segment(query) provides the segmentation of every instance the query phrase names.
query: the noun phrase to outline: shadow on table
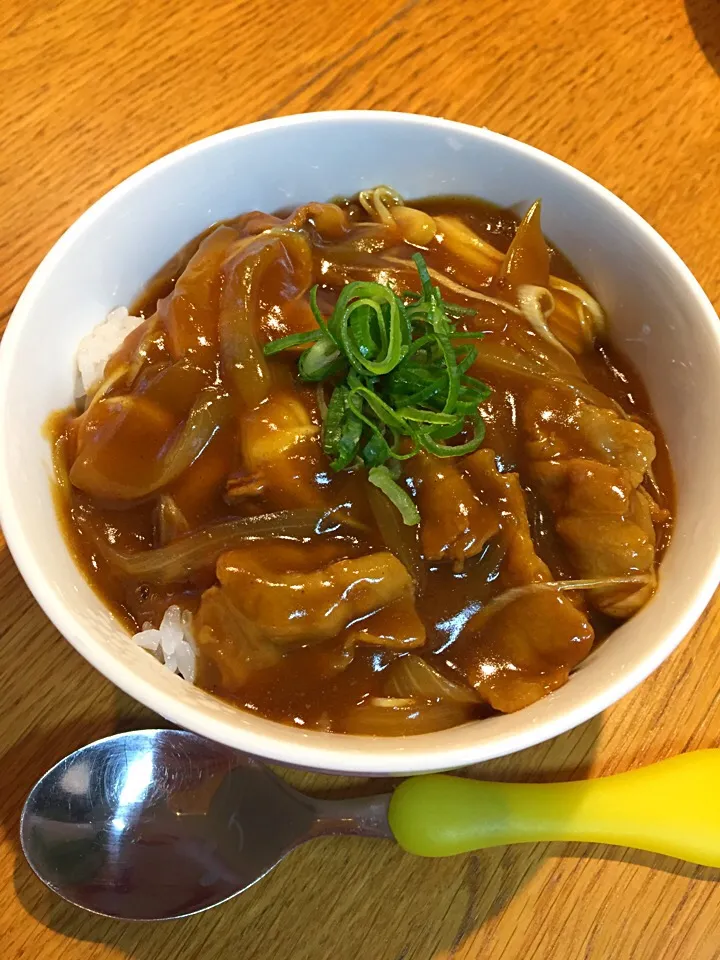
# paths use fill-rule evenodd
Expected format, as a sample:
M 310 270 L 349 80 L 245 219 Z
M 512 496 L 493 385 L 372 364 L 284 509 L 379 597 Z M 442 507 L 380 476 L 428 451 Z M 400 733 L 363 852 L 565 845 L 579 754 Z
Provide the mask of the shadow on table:
M 712 67 L 720 74 L 720 3 L 716 0 L 685 0 L 685 3 L 688 19 L 699 45 Z

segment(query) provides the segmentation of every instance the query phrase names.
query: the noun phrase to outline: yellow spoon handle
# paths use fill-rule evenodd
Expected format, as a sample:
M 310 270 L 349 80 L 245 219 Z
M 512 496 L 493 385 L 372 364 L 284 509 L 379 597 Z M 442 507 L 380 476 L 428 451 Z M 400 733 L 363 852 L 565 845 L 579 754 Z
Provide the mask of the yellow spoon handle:
M 402 783 L 393 794 L 389 810 L 389 823 L 398 843 L 409 852 L 429 857 L 444 856 L 510 843 L 561 840 L 585 841 L 621 845 L 664 854 L 706 866 L 720 867 L 720 749 L 708 749 L 681 755 L 640 769 L 600 779 L 552 784 L 520 784 L 485 782 L 443 775 L 418 776 Z

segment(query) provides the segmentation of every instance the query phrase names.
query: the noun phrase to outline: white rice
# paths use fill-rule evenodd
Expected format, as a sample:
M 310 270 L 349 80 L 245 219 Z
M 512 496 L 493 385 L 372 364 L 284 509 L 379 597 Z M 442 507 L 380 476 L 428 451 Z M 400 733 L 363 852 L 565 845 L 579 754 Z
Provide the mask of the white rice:
M 182 611 L 178 605 L 172 605 L 166 610 L 158 629 L 153 628 L 150 623 L 143 624 L 143 629 L 133 636 L 133 640 L 142 648 L 149 651 L 172 672 L 178 674 L 186 680 L 194 683 L 196 672 L 196 649 L 192 632 L 192 616 L 189 611 Z
M 99 324 L 81 340 L 77 350 L 76 359 L 80 380 L 77 391 L 78 396 L 86 395 L 102 378 L 107 361 L 128 335 L 143 322 L 143 318 L 130 315 L 126 307 L 118 307 L 109 312 L 105 320 Z
M 154 629 L 151 623 L 144 623 L 142 630 L 133 636 L 133 641 L 152 654 L 171 671 L 194 683 L 196 672 L 196 649 L 192 632 L 192 617 L 189 611 L 182 611 L 178 605 L 172 605 L 166 610 L 159 627 Z M 130 315 L 126 307 L 118 307 L 109 312 L 107 318 L 82 339 L 78 347 L 76 358 L 79 381 L 76 390 L 77 397 L 85 395 L 102 379 L 107 361 L 128 335 L 143 322 L 143 318 Z

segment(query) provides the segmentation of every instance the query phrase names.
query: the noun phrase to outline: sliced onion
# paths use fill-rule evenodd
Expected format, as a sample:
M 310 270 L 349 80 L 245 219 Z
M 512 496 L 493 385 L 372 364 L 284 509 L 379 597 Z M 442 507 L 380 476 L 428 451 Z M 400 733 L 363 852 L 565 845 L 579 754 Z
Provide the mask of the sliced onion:
M 106 396 L 112 388 L 118 384 L 128 375 L 129 369 L 128 364 L 120 364 L 100 383 L 95 391 L 86 395 L 86 404 L 84 412 L 86 415 L 93 407 L 93 406 Z
M 435 218 L 441 241 L 452 253 L 475 269 L 488 270 L 493 271 L 503 261 L 503 254 L 487 241 L 483 239 L 461 220 L 455 216 L 440 215 Z
M 523 284 L 528 284 L 546 287 L 549 282 L 549 253 L 541 225 L 541 200 L 536 200 L 529 208 L 517 227 L 515 234 L 500 267 L 499 278 L 504 284 L 514 289 Z
M 304 234 L 290 229 L 274 227 L 238 247 L 225 265 L 226 280 L 219 320 L 220 351 L 223 369 L 230 382 L 233 394 L 246 409 L 253 409 L 269 397 L 271 382 L 270 370 L 257 336 L 259 325 L 256 316 L 262 279 L 268 268 L 284 254 L 290 257 L 299 276 L 297 284 L 300 293 L 304 293 L 310 284 L 312 259 L 308 241 Z
M 228 420 L 232 412 L 232 405 L 228 395 L 218 395 L 217 390 L 211 387 L 203 390 L 199 393 L 179 436 L 163 459 L 160 473 L 149 487 L 140 493 L 135 492 L 134 497 L 143 496 L 168 485 L 184 473 L 205 449 L 215 434 Z
M 416 699 L 434 699 L 445 700 L 463 704 L 471 704 L 481 702 L 475 690 L 465 684 L 449 679 L 435 669 L 422 658 L 413 654 L 408 654 L 395 659 L 383 673 L 386 678 L 385 691 L 388 696 Z
M 384 698 L 374 697 L 352 708 L 340 723 L 336 725 L 336 730 L 350 734 L 378 736 L 404 736 L 428 733 L 452 727 L 472 720 L 477 714 L 477 704 L 465 704 L 444 700 L 430 700 L 410 698 Z
M 226 270 L 228 274 L 218 323 L 220 351 L 223 370 L 233 386 L 233 391 L 248 410 L 255 408 L 270 395 L 270 372 L 257 336 L 258 325 L 254 316 L 259 295 L 258 285 L 263 273 L 278 257 L 279 240 L 265 234 L 251 241 L 253 246 L 252 255 L 247 254 L 251 243 L 247 243 L 239 255 Z
M 398 295 L 407 284 L 397 274 L 408 274 L 416 278 L 417 271 L 412 261 L 393 256 L 386 255 L 375 257 L 372 263 L 342 262 L 342 247 L 323 248 L 323 255 L 319 263 L 319 271 L 323 276 L 332 278 L 334 282 L 346 283 L 353 279 L 363 278 L 390 286 Z M 523 317 L 522 311 L 506 301 L 488 295 L 459 284 L 434 268 L 427 267 L 429 274 L 439 286 L 448 289 L 460 297 L 488 303 L 507 312 Z M 356 256 L 355 251 L 349 250 L 350 257 Z M 389 269 L 384 269 L 382 265 L 387 265 Z
M 518 304 L 531 327 L 540 337 L 555 348 L 572 357 L 571 353 L 557 338 L 549 328 L 547 320 L 555 308 L 555 302 L 551 294 L 546 288 L 527 284 L 521 284 L 516 289 L 516 296 Z M 545 299 L 545 306 L 542 305 Z
M 410 707 L 417 703 L 416 699 L 412 697 L 401 697 L 369 697 L 368 704 L 374 707 L 388 708 L 391 709 L 397 708 Z
M 478 370 L 508 374 L 537 382 L 539 385 L 567 391 L 596 406 L 603 408 L 610 408 L 625 416 L 624 412 L 618 404 L 589 383 L 579 378 L 565 376 L 550 364 L 506 344 L 493 342 L 489 337 L 478 344 L 478 355 L 473 366 Z
M 128 366 L 128 384 L 132 385 L 146 362 L 150 346 L 152 345 L 153 339 L 156 335 L 159 327 L 159 315 L 156 311 L 146 322 L 147 326 L 136 349 L 133 357 Z
M 418 593 L 422 593 L 425 584 L 426 570 L 422 556 L 416 528 L 405 524 L 401 515 L 385 494 L 371 484 L 367 484 L 367 498 L 377 526 L 385 545 L 403 564 L 411 575 Z
M 189 529 L 188 521 L 173 498 L 168 495 L 164 494 L 159 497 L 156 522 L 157 528 L 157 535 L 160 546 L 164 546 L 170 542 L 188 533 Z
M 320 510 L 298 509 L 253 517 L 235 518 L 207 525 L 160 548 L 132 553 L 119 550 L 96 532 L 88 524 L 88 533 L 92 536 L 102 557 L 125 576 L 156 583 L 179 583 L 190 579 L 198 572 L 212 568 L 220 555 L 249 539 L 276 537 L 300 537 L 312 535 L 325 514 Z
M 479 611 L 474 619 L 476 623 L 480 620 L 485 621 L 510 604 L 523 597 L 531 594 L 548 590 L 559 592 L 604 589 L 629 585 L 645 585 L 651 582 L 653 578 L 650 574 L 634 574 L 636 575 L 569 580 L 536 582 L 509 589 L 495 597 Z
M 435 221 L 443 242 L 451 252 L 474 267 L 482 269 L 493 269 L 507 258 L 491 244 L 483 239 L 459 219 L 451 216 L 436 216 Z M 605 314 L 599 303 L 584 289 L 576 284 L 553 275 L 549 279 L 549 289 L 559 291 L 576 300 L 580 309 L 590 317 L 593 335 L 601 338 L 605 336 L 607 324 Z M 536 204 L 532 206 L 523 222 L 527 222 Z M 445 277 L 445 284 L 451 287 L 452 281 Z
M 606 334 L 607 323 L 605 313 L 600 305 L 586 290 L 575 284 L 551 275 L 550 282 L 551 289 L 558 290 L 576 299 L 582 307 L 591 317 L 594 335 L 603 338 Z
M 560 290 L 554 293 L 555 307 L 552 316 L 547 318 L 552 331 L 564 346 L 573 353 L 578 355 L 593 347 L 595 340 L 594 330 L 589 316 L 580 302 L 567 298 Z
M 489 303 L 513 314 L 524 317 L 523 311 L 505 301 L 471 289 L 456 282 L 433 268 L 428 267 L 428 272 L 431 277 L 440 286 L 451 290 L 458 295 L 466 298 Z M 410 269 L 414 266 L 412 262 L 391 256 L 384 256 L 379 259 L 383 262 Z

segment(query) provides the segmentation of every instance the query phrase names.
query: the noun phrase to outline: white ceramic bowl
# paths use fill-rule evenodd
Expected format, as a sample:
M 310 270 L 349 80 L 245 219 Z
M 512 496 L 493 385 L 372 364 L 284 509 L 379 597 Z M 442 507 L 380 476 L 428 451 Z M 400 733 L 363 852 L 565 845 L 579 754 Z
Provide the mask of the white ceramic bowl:
M 17 305 L 0 347 L 0 500 L 2 527 L 17 565 L 44 611 L 80 654 L 123 690 L 175 723 L 213 739 L 273 760 L 325 770 L 360 774 L 405 773 L 453 768 L 513 752 L 561 733 L 599 713 L 639 683 L 667 657 L 693 625 L 720 579 L 720 450 L 716 426 L 720 400 L 720 342 L 718 317 L 687 267 L 651 227 L 620 200 L 583 174 L 542 152 L 486 130 L 421 116 L 373 112 L 338 112 L 281 118 L 228 131 L 188 146 L 146 167 L 104 196 L 64 234 L 37 269 Z M 613 340 L 638 367 L 669 445 L 677 484 L 677 521 L 673 542 L 663 562 L 658 593 L 652 602 L 582 663 L 565 687 L 518 713 L 410 738 L 387 739 L 319 733 L 280 725 L 233 708 L 173 676 L 132 642 L 82 578 L 63 541 L 50 494 L 50 451 L 41 431 L 48 413 L 72 401 L 74 352 L 79 341 L 115 305 L 130 303 L 153 273 L 185 242 L 212 223 L 253 208 L 268 210 L 353 192 L 387 182 L 408 197 L 448 193 L 477 195 L 503 205 L 523 205 L 542 196 L 545 231 L 572 260 L 610 313 Z

